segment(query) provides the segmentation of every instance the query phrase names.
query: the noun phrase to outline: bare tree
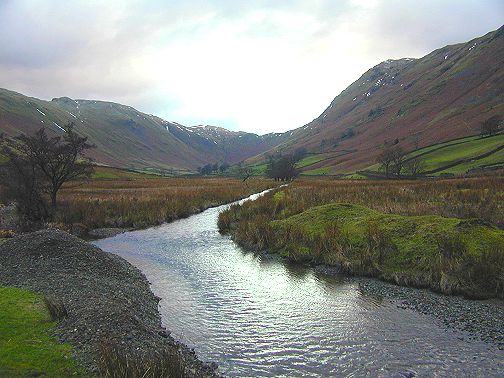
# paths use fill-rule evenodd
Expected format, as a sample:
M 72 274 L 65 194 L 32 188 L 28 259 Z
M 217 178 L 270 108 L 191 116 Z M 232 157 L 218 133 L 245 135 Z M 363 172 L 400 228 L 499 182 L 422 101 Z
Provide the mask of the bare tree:
M 31 198 L 42 203 L 44 195 L 49 195 L 51 210 L 55 210 L 57 203 L 57 194 L 65 182 L 79 178 L 89 177 L 94 169 L 90 160 L 83 157 L 83 151 L 94 147 L 87 142 L 87 138 L 79 136 L 74 130 L 73 122 L 65 127 L 65 137 L 49 137 L 43 127 L 32 136 L 22 135 L 15 138 L 14 146 L 4 143 L 4 153 L 10 158 L 6 168 L 8 174 L 19 179 L 11 181 L 11 186 L 18 186 L 20 191 L 31 193 Z M 21 197 L 19 201 L 26 201 L 27 197 Z M 20 203 L 21 208 L 26 204 Z M 46 217 L 51 214 L 45 214 Z
M 491 117 L 482 122 L 480 126 L 480 134 L 483 136 L 491 136 L 496 134 L 499 132 L 501 124 L 502 124 L 502 117 L 499 115 L 495 115 Z
M 406 170 L 407 174 L 411 176 L 416 177 L 421 174 L 425 169 L 425 164 L 423 160 L 418 157 L 409 160 L 404 163 L 404 169 Z
M 249 166 L 238 165 L 240 166 L 238 168 L 239 176 L 242 177 L 242 182 L 246 182 L 247 180 L 247 179 L 251 177 L 253 173 L 253 169 Z
M 376 162 L 380 163 L 382 169 L 385 173 L 387 177 L 390 177 L 391 173 L 395 174 L 396 176 L 400 177 L 404 164 L 405 158 L 404 160 L 405 155 L 403 151 L 400 147 L 393 145 L 395 146 L 386 147 L 378 157 Z
M 396 176 L 400 177 L 404 166 L 405 160 L 405 155 L 406 155 L 402 149 L 403 148 L 397 147 L 399 146 L 394 146 L 392 149 L 392 169 Z
M 270 156 L 266 171 L 266 175 L 276 181 L 291 181 L 299 175 L 299 171 L 296 167 L 296 161 L 295 155 L 279 155 L 277 156 Z
M 24 216 L 24 220 L 28 222 L 47 219 L 50 213 L 48 204 L 43 195 L 47 190 L 46 181 L 40 170 L 27 159 L 17 154 L 13 154 L 10 149 L 5 148 L 3 151 L 9 160 L 2 166 L 1 173 L 2 181 L 5 191 L 7 197 L 16 201 L 20 213 Z

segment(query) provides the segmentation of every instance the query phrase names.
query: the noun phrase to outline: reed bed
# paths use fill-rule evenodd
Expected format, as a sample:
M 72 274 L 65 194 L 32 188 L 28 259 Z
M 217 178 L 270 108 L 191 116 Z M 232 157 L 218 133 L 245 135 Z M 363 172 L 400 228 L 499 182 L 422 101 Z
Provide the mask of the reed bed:
M 88 228 L 116 227 L 127 228 L 140 228 L 163 223 L 191 215 L 210 207 L 228 203 L 273 186 L 271 181 L 263 179 L 250 179 L 244 183 L 241 179 L 227 178 L 147 178 L 132 180 L 95 180 L 87 182 L 74 182 L 67 185 L 60 192 L 58 210 L 54 221 L 68 226 L 78 224 Z
M 487 176 L 469 178 L 437 180 L 414 180 L 410 181 L 402 180 L 377 181 L 321 179 L 303 179 L 297 180 L 286 189 L 282 190 L 281 199 L 268 196 L 242 207 L 241 211 L 246 213 L 249 208 L 253 213 L 259 212 L 271 219 L 280 219 L 300 213 L 312 207 L 336 202 L 358 204 L 388 214 L 413 215 L 439 215 L 444 217 L 465 218 L 479 218 L 499 228 L 504 228 L 504 176 Z M 220 222 L 224 222 L 225 214 Z
M 426 287 L 448 294 L 461 294 L 475 298 L 504 297 L 504 181 L 502 176 L 424 181 L 351 181 L 320 179 L 298 180 L 286 188 L 279 189 L 255 201 L 233 206 L 219 215 L 218 225 L 221 232 L 229 232 L 237 243 L 248 249 L 274 252 L 294 261 L 336 266 L 346 273 L 377 277 L 408 286 Z

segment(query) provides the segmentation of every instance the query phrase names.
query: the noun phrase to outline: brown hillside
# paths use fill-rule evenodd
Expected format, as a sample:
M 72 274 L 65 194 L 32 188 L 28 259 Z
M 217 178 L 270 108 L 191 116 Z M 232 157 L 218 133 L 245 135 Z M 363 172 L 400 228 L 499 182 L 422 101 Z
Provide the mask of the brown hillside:
M 460 137 L 477 134 L 480 123 L 494 114 L 504 114 L 504 26 L 500 29 L 465 43 L 447 46 L 437 50 L 420 59 L 387 60 L 369 70 L 334 99 L 320 116 L 308 124 L 295 130 L 287 141 L 274 149 L 289 152 L 305 146 L 310 153 L 333 152 L 341 156 L 318 163 L 310 168 L 332 166 L 335 172 L 347 172 L 366 167 L 373 163 L 384 145 L 398 142 L 406 151 Z

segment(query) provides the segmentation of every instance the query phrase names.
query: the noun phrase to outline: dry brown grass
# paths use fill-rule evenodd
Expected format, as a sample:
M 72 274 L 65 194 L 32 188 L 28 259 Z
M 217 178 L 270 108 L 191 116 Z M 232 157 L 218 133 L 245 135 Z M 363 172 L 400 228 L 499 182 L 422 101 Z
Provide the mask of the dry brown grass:
M 285 198 L 281 201 L 284 208 L 282 215 L 291 215 L 299 213 L 315 206 L 336 202 L 344 202 L 362 205 L 385 213 L 405 215 L 439 215 L 447 217 L 464 218 L 479 218 L 504 229 L 504 176 L 487 176 L 470 178 L 437 180 L 416 180 L 408 181 L 404 180 L 376 181 L 316 179 L 301 179 L 294 182 L 285 192 Z M 273 210 L 275 205 L 273 202 L 269 207 Z
M 85 183 L 74 182 L 69 184 L 62 189 L 59 195 L 59 206 L 55 221 L 67 225 L 80 223 L 89 228 L 110 227 L 126 227 L 139 228 L 157 224 L 188 216 L 207 208 L 236 200 L 266 189 L 274 185 L 271 181 L 263 179 L 250 179 L 244 184 L 241 179 L 227 178 L 151 178 L 128 180 L 96 180 Z
M 100 356 L 98 363 L 99 365 L 100 376 L 104 378 L 121 378 L 125 377 L 136 378 L 182 378 L 188 376 L 186 369 L 186 364 L 180 352 L 175 348 L 171 350 L 167 349 L 148 354 L 131 356 L 126 353 L 117 345 L 105 343 L 100 346 L 99 352 Z

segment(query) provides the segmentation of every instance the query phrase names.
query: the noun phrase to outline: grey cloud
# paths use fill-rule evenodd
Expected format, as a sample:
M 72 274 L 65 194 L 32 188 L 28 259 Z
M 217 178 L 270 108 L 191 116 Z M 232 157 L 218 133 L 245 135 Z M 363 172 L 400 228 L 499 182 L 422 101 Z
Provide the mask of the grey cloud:
M 349 23 L 349 39 L 354 31 L 365 33 L 369 55 L 378 59 L 425 53 L 437 47 L 475 37 L 498 27 L 504 16 L 504 3 L 500 0 L 436 1 L 389 0 L 380 2 L 369 14 L 356 16 L 360 10 L 353 1 L 309 0 L 248 1 L 244 0 L 142 1 L 138 0 L 88 1 L 56 1 L 0 0 L 0 86 L 45 98 L 67 95 L 72 97 L 106 99 L 123 102 L 149 111 L 167 114 L 178 106 L 177 98 L 170 98 L 157 86 L 156 73 L 138 71 L 134 61 L 164 42 L 183 37 L 189 40 L 204 34 L 216 24 L 239 19 L 256 10 L 267 12 L 297 12 L 311 15 L 321 25 L 316 32 L 305 37 L 306 48 L 324 38 L 342 23 Z M 272 19 L 258 23 L 242 33 L 250 38 L 272 36 L 283 32 Z M 194 21 L 208 16 L 209 23 Z M 166 61 L 166 69 L 170 70 L 170 62 Z M 294 25 L 303 31 L 304 25 Z
M 370 34 L 375 42 L 374 48 L 387 50 L 391 52 L 409 50 L 427 53 L 434 49 L 450 44 L 462 42 L 481 35 L 499 27 L 504 19 L 504 3 L 499 0 L 471 0 L 467 1 L 453 0 L 440 1 L 436 0 L 424 0 L 420 1 L 406 0 L 389 0 L 380 4 L 372 16 L 369 26 Z

